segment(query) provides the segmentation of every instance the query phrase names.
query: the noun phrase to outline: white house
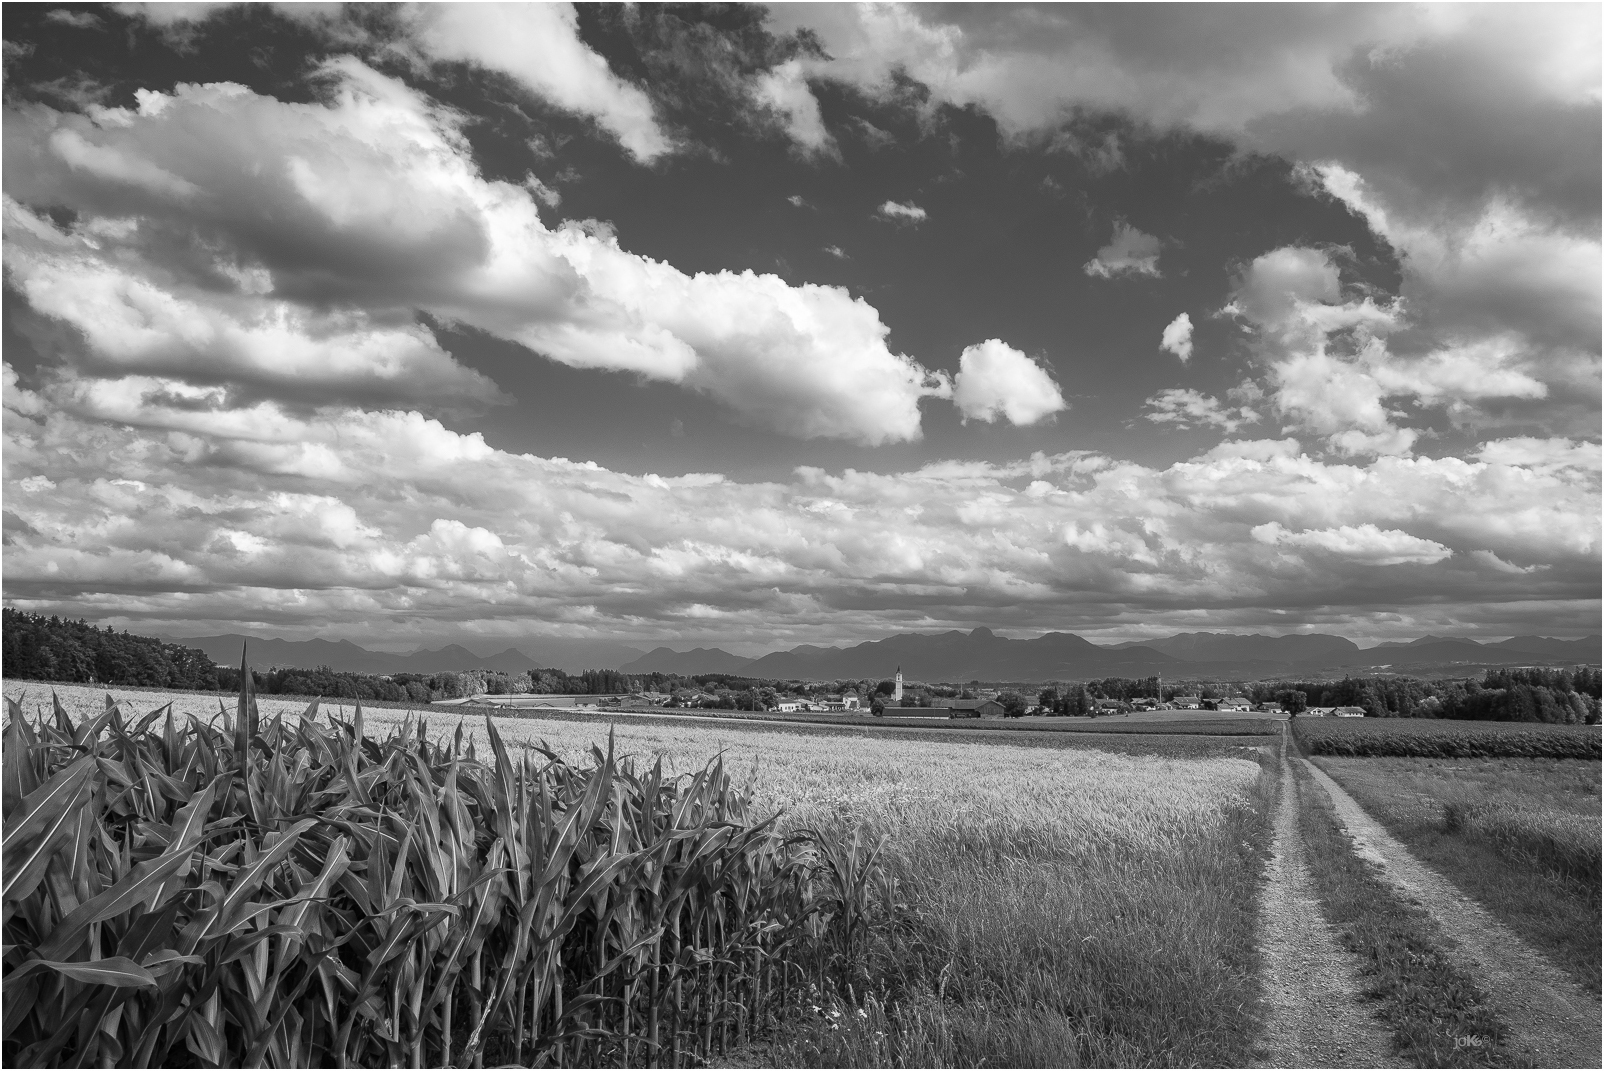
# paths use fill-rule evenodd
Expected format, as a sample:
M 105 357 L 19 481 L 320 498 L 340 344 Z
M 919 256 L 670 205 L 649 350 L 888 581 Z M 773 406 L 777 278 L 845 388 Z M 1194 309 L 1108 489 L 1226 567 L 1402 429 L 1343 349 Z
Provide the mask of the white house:
M 1178 709 L 1196 710 L 1200 708 L 1201 704 L 1200 696 L 1174 696 L 1171 700 L 1171 704 Z
M 1366 712 L 1363 707 L 1351 706 L 1340 706 L 1333 709 L 1334 715 L 1338 717 L 1362 717 L 1366 716 Z
M 1242 697 L 1231 697 L 1218 700 L 1217 709 L 1223 711 L 1248 711 L 1252 708 L 1250 701 Z

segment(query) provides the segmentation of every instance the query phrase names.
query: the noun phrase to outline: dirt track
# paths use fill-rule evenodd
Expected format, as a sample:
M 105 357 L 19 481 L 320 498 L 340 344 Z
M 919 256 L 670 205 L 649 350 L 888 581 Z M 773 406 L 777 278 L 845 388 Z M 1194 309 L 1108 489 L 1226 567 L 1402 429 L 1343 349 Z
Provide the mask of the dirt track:
M 1451 959 L 1479 983 L 1510 1028 L 1508 1048 L 1540 1067 L 1593 1068 L 1604 1066 L 1600 1029 L 1601 1001 L 1587 992 L 1438 873 L 1416 859 L 1322 770 L 1309 762 L 1314 780 L 1328 793 L 1360 856 L 1375 863 L 1404 896 L 1426 908 L 1451 946 L 1445 950 Z
M 1259 946 L 1264 966 L 1264 991 L 1271 1013 L 1258 1049 L 1258 1067 L 1405 1067 L 1392 1054 L 1386 1030 L 1362 1001 L 1358 958 L 1340 947 L 1324 918 L 1306 861 L 1306 850 L 1299 824 L 1299 785 L 1292 773 L 1284 739 L 1280 749 L 1280 778 L 1273 853 L 1260 894 Z

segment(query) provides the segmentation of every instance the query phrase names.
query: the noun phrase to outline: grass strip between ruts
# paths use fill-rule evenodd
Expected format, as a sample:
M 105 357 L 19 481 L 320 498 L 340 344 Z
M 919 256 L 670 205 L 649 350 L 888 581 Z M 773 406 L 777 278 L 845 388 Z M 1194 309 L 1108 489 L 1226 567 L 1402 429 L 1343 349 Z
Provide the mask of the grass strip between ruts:
M 1359 857 L 1330 800 L 1301 763 L 1294 763 L 1300 806 L 1300 821 L 1308 849 L 1309 866 L 1324 912 L 1343 947 L 1359 956 L 1367 997 L 1378 1001 L 1380 1014 L 1392 1028 L 1392 1042 L 1399 1056 L 1420 1067 L 1509 1067 L 1529 1065 L 1505 1046 L 1507 1029 L 1473 979 L 1448 960 L 1438 927 L 1422 908 L 1405 900 L 1379 875 L 1374 865 Z

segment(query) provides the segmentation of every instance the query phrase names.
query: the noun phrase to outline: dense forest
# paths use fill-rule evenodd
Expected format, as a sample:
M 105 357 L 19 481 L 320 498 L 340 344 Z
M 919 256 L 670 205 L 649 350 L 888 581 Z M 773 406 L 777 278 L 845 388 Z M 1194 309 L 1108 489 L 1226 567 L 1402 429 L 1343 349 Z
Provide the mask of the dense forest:
M 214 690 L 219 687 L 218 668 L 200 651 L 151 638 L 97 628 L 81 620 L 76 622 L 8 609 L 3 609 L 3 672 L 4 678 L 83 683 L 92 682 L 196 690 Z

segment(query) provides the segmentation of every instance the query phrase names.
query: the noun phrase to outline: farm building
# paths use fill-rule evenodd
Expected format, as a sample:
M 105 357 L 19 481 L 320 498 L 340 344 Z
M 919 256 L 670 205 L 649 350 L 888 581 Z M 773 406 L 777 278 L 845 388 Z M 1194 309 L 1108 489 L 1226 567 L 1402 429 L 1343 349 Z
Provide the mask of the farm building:
M 953 699 L 942 701 L 941 705 L 947 709 L 950 718 L 967 718 L 1000 719 L 1005 711 L 1002 704 L 990 699 Z
M 1216 708 L 1221 711 L 1247 711 L 1251 709 L 1251 701 L 1241 697 L 1229 697 L 1217 701 Z
M 1117 700 L 1109 699 L 1100 699 L 1095 702 L 1096 709 L 1099 714 L 1112 713 L 1120 713 L 1124 708 L 1124 704 Z
M 1367 714 L 1363 707 L 1351 706 L 1340 706 L 1333 708 L 1333 716 L 1342 717 L 1363 717 Z
M 1173 696 L 1170 703 L 1177 709 L 1187 709 L 1192 710 L 1199 709 L 1201 705 L 1201 699 L 1197 696 Z

